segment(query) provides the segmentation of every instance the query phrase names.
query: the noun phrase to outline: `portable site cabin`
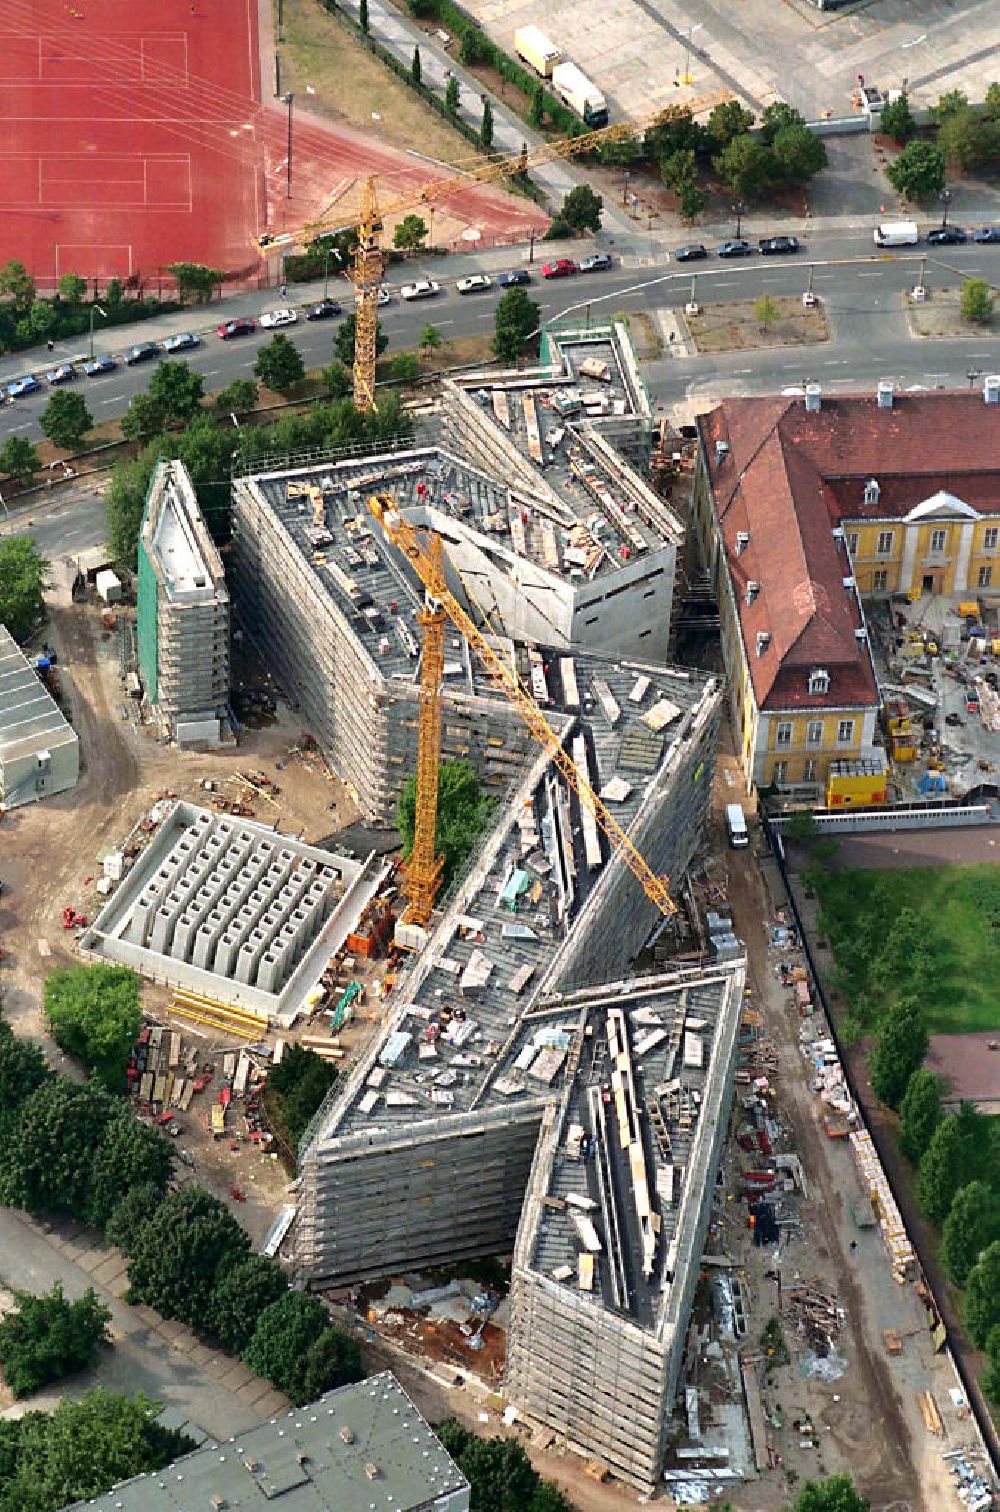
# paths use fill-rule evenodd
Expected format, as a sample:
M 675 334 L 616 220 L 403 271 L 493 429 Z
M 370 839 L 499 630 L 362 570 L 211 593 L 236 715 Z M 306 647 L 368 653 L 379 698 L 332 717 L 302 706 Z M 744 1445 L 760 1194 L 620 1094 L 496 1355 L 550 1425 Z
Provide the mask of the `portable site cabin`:
M 11 808 L 75 787 L 79 774 L 79 740 L 54 700 L 5 627 L 0 626 L 0 805 Z

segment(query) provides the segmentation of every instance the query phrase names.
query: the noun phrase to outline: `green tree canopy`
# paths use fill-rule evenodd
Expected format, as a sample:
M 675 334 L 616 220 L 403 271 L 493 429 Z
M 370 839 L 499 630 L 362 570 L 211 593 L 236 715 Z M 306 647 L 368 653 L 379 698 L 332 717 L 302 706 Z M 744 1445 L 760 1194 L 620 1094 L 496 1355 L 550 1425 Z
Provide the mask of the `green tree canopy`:
M 419 46 L 415 46 L 413 52 L 411 63 L 411 77 L 416 84 L 420 85 L 422 74 L 422 67 Z M 367 26 L 363 29 L 367 30 Z
M 988 1360 L 980 1378 L 980 1384 L 984 1394 L 988 1400 L 995 1408 L 1000 1407 L 1000 1324 L 991 1329 L 986 1346 Z
M 444 859 L 442 885 L 446 887 L 461 870 L 476 846 L 494 811 L 495 801 L 483 794 L 477 774 L 467 760 L 442 761 L 440 768 L 436 838 L 436 850 Z M 416 799 L 416 773 L 407 778 L 397 805 L 397 826 L 402 837 L 404 858 L 409 855 L 413 845 Z
M 58 294 L 61 301 L 68 304 L 79 304 L 84 300 L 87 290 L 87 281 L 75 273 L 69 272 L 60 276 L 58 283 Z
M 125 439 L 145 446 L 162 432 L 166 423 L 166 415 L 162 404 L 148 393 L 139 393 L 134 396 L 120 422 L 122 434 Z
M 68 390 L 60 389 L 53 394 L 40 418 L 40 425 L 45 435 L 58 447 L 72 451 L 78 449 L 84 437 L 93 427 L 93 418 L 82 394 Z
M 710 113 L 706 127 L 707 134 L 713 146 L 717 148 L 723 148 L 739 137 L 745 136 L 753 126 L 755 118 L 753 112 L 743 106 L 737 100 L 729 100 L 716 105 Z
M 126 1102 L 116 1103 L 93 1157 L 93 1164 L 86 1216 L 90 1224 L 103 1229 L 117 1208 L 125 1192 L 152 1187 L 162 1196 L 173 1169 L 173 1152 L 167 1139 L 161 1131 L 138 1120 Z
M 416 379 L 419 374 L 419 362 L 415 353 L 411 351 L 405 351 L 396 355 L 390 362 L 390 372 L 393 379 L 404 382 Z
M 22 262 L 16 260 L 10 260 L 0 268 L 0 294 L 10 297 L 15 313 L 25 313 L 30 309 L 35 297 L 35 283 Z
M 0 1368 L 13 1395 L 18 1398 L 32 1394 L 48 1384 L 79 1372 L 93 1364 L 100 1346 L 110 1342 L 107 1326 L 111 1319 L 111 1310 L 100 1304 L 93 1289 L 89 1287 L 75 1303 L 65 1297 L 61 1283 L 57 1282 L 47 1294 L 38 1295 L 20 1291 L 14 1293 L 16 1311 L 8 1312 L 0 1321 Z
M 577 233 L 590 232 L 596 233 L 600 230 L 604 199 L 586 184 L 576 186 L 565 195 L 558 217 Z
M 36 1088 L 48 1080 L 51 1075 L 41 1049 L 30 1041 L 16 1035 L 7 1021 L 0 1017 L 0 1149 L 7 1149 L 7 1142 L 19 1121 L 19 1111 L 24 1102 Z
M 346 316 L 338 328 L 333 342 L 334 354 L 345 367 L 349 368 L 353 367 L 356 323 L 356 315 L 352 312 Z M 388 346 L 389 338 L 383 331 L 381 321 L 377 322 L 376 346 L 376 355 L 380 356 Z
M 722 180 L 737 194 L 752 198 L 760 195 L 766 190 L 772 181 L 775 169 L 773 156 L 765 145 L 750 135 L 741 135 L 733 138 L 713 159 L 713 165 Z
M 136 1237 L 128 1269 L 130 1301 L 145 1303 L 169 1319 L 176 1319 L 198 1328 L 205 1326 L 210 1315 L 212 1293 L 221 1268 L 249 1250 L 250 1239 L 223 1204 L 198 1185 L 189 1185 L 168 1194 Z
M 963 319 L 972 324 L 981 325 L 988 325 L 992 318 L 994 307 L 994 297 L 988 280 L 981 278 L 968 278 L 963 280 L 960 297 L 960 309 Z
M 935 1131 L 921 1160 L 917 1185 L 918 1200 L 924 1212 L 939 1227 L 944 1223 L 956 1194 L 961 1187 L 981 1177 L 995 1176 L 998 1140 L 989 1120 L 968 1103 L 963 1103 L 957 1113 L 944 1118 Z
M 839 1474 L 818 1482 L 807 1481 L 790 1507 L 789 1512 L 870 1512 L 871 1502 L 855 1491 L 849 1475 Z
M 981 1348 L 985 1348 L 994 1329 L 1000 1326 L 1000 1239 L 989 1245 L 968 1275 L 963 1311 L 966 1328 L 972 1342 Z
M 270 1305 L 286 1294 L 289 1284 L 284 1272 L 277 1262 L 264 1255 L 250 1253 L 221 1268 L 212 1291 L 204 1324 L 205 1330 L 220 1341 L 223 1348 L 239 1354 L 245 1349 L 254 1333 L 259 1318 Z
M 198 303 L 204 303 L 211 299 L 213 291 L 222 283 L 225 276 L 222 271 L 205 265 L 181 261 L 166 265 L 166 271 L 175 277 L 182 304 L 189 296 L 195 296 Z
M 984 115 L 981 110 L 966 105 L 949 115 L 939 127 L 937 145 L 949 162 L 956 162 L 964 171 L 969 172 L 1000 160 L 1000 124 Z
M 494 134 L 494 118 L 491 104 L 487 96 L 483 102 L 483 110 L 480 128 L 480 144 L 484 152 L 488 152 L 492 149 Z
M 501 363 L 515 363 L 525 352 L 529 341 L 536 336 L 540 329 L 541 313 L 539 304 L 531 299 L 524 288 L 515 286 L 504 293 L 497 303 L 494 316 L 495 330 L 492 344 L 494 353 Z
M 916 132 L 916 124 L 905 92 L 901 92 L 896 99 L 889 101 L 885 106 L 882 113 L 882 130 L 902 147 Z
M 760 136 L 766 145 L 771 145 L 780 131 L 790 127 L 800 127 L 804 125 L 804 118 L 797 109 L 782 101 L 775 101 L 764 108 L 760 125 Z
M 533 86 L 530 103 L 529 118 L 530 123 L 537 129 L 542 127 L 545 115 L 545 91 L 541 82 L 537 81 Z
M 29 479 L 41 467 L 41 459 L 35 446 L 24 437 L 16 434 L 11 434 L 6 439 L 0 451 L 0 475 L 17 479 Z
M 983 1180 L 976 1180 L 958 1189 L 942 1228 L 942 1241 L 939 1252 L 941 1262 L 953 1282 L 960 1287 L 964 1286 L 981 1253 L 991 1244 L 1000 1238 L 1000 1194 Z
M 460 102 L 460 87 L 458 79 L 452 72 L 447 81 L 445 95 L 445 105 L 449 113 L 453 115 L 457 114 Z
M 900 1104 L 900 1146 L 905 1156 L 914 1166 L 918 1165 L 941 1118 L 941 1085 L 938 1077 L 929 1070 L 921 1068 L 913 1071 Z
M 134 1253 L 140 1235 L 164 1199 L 164 1190 L 156 1181 L 146 1181 L 130 1187 L 120 1194 L 107 1220 L 105 1234 L 108 1242 L 114 1245 L 128 1258 Z
M 968 98 L 960 89 L 953 89 L 941 95 L 936 105 L 931 108 L 931 114 L 939 126 L 956 114 L 968 108 Z
M 396 225 L 393 235 L 393 244 L 395 248 L 402 250 L 415 250 L 423 246 L 428 236 L 428 225 L 421 216 L 414 213 L 409 213 Z
M 352 1337 L 330 1326 L 325 1306 L 315 1297 L 299 1292 L 288 1292 L 261 1313 L 254 1334 L 242 1357 L 249 1369 L 270 1380 L 297 1405 L 312 1400 L 326 1390 L 361 1379 L 363 1374 L 359 1346 Z
M 919 1005 L 911 999 L 904 999 L 887 1010 L 880 1023 L 869 1061 L 872 1090 L 880 1100 L 894 1109 L 898 1109 L 912 1075 L 920 1066 L 927 1051 L 928 1039 Z
M 438 328 L 431 322 L 425 322 L 420 333 L 419 342 L 420 347 L 428 352 L 439 349 L 442 344 L 443 339 Z
M 125 1068 L 141 1027 L 140 980 L 130 968 L 99 963 L 61 968 L 49 974 L 45 983 L 45 1010 L 52 1036 L 61 1048 L 74 1056 L 111 1091 L 124 1091 Z
M 939 194 L 944 187 L 946 163 L 944 153 L 933 143 L 918 139 L 908 143 L 895 160 L 886 168 L 886 176 L 893 187 L 907 200 L 914 201 L 926 199 Z
M 755 317 L 762 331 L 766 331 L 777 320 L 780 313 L 779 306 L 772 296 L 764 293 L 755 300 L 753 308 Z
M 23 641 L 41 617 L 44 609 L 43 592 L 47 580 L 48 562 L 41 554 L 32 537 L 25 535 L 15 535 L 0 540 L 0 622 L 6 626 L 16 641 Z M 0 471 L 3 471 L 3 453 L 0 451 Z M 7 445 L 23 437 L 10 437 Z
M 176 360 L 161 360 L 152 375 L 148 390 L 149 397 L 161 406 L 165 423 L 182 423 L 191 419 L 199 409 L 204 392 L 204 380 L 201 374 L 193 371 L 187 362 Z
M 329 395 L 333 398 L 340 399 L 350 396 L 353 391 L 353 376 L 351 370 L 338 360 L 333 362 L 323 369 L 323 379 Z
M 445 1448 L 469 1480 L 471 1491 L 470 1512 L 572 1512 L 571 1505 L 553 1485 L 542 1481 L 532 1465 L 523 1447 L 514 1439 L 497 1436 L 480 1438 L 453 1418 L 436 1426 L 436 1432 Z
M 88 1212 L 94 1157 L 116 1105 L 113 1098 L 96 1082 L 77 1084 L 64 1077 L 52 1077 L 43 1082 L 24 1100 L 16 1133 L 4 1153 L 4 1161 L 0 1167 L 0 1196 L 4 1201 L 35 1213 L 62 1214 L 86 1220 Z
M 336 1067 L 315 1053 L 298 1045 L 289 1045 L 280 1063 L 270 1068 L 265 1095 L 269 1117 L 288 1145 L 294 1150 L 311 1119 L 338 1077 Z
M 241 415 L 257 408 L 259 395 L 257 383 L 252 379 L 239 378 L 232 381 L 215 396 L 214 405 L 219 412 L 227 415 L 233 413 Z
M 679 150 L 703 151 L 708 144 L 714 146 L 706 130 L 694 119 L 690 110 L 682 107 L 672 112 L 670 117 L 647 130 L 644 137 L 642 155 L 650 161 L 657 162 Z
M 820 137 L 802 124 L 786 125 L 776 133 L 771 143 L 771 151 L 779 179 L 788 184 L 802 184 L 827 166 L 828 154 L 824 143 Z

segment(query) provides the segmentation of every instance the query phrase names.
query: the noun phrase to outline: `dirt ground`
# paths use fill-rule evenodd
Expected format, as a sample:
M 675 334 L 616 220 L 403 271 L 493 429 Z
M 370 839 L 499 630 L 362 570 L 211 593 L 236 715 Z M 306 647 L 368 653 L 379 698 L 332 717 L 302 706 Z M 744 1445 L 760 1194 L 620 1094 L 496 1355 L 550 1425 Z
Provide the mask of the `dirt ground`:
M 800 297 L 772 298 L 775 316 L 764 328 L 755 310 L 755 301 L 712 302 L 697 316 L 685 314 L 681 316 L 698 353 L 717 353 L 740 350 L 815 344 L 830 340 L 829 323 L 821 304 L 809 309 L 804 308 Z
M 915 303 L 908 293 L 903 295 L 903 304 L 911 334 L 916 337 L 933 338 L 950 337 L 972 339 L 1000 337 L 1000 313 L 995 311 L 990 320 L 982 324 L 970 322 L 962 317 L 960 306 L 961 290 L 957 287 L 930 287 L 926 301 Z

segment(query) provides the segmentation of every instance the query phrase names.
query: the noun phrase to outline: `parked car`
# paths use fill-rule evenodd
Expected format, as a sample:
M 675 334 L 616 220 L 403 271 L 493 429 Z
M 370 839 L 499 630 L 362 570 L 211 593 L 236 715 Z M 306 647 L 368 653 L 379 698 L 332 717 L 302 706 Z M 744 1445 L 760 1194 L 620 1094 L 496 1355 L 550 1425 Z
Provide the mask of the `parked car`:
M 676 261 L 682 262 L 705 259 L 708 255 L 706 247 L 700 243 L 684 244 L 677 248 L 673 254 Z
M 377 303 L 379 307 L 385 306 L 391 304 L 392 300 L 392 295 L 389 289 L 383 286 L 378 291 Z
M 51 385 L 58 385 L 72 381 L 78 376 L 76 368 L 70 363 L 59 365 L 46 373 L 46 381 Z
M 260 318 L 260 325 L 262 329 L 273 329 L 296 324 L 298 318 L 296 310 L 287 307 L 283 307 L 272 311 L 265 312 Z
M 550 279 L 573 275 L 579 271 L 577 265 L 572 259 L 562 258 L 542 266 L 541 272 L 544 279 Z
M 125 361 L 127 365 L 135 365 L 151 359 L 159 354 L 161 349 L 158 343 L 152 342 L 144 342 L 132 346 L 125 354 Z
M 193 349 L 200 345 L 200 339 L 194 332 L 184 332 L 165 338 L 163 342 L 163 349 L 167 352 L 173 352 Z
M 314 321 L 339 316 L 342 312 L 342 308 L 339 302 L 332 300 L 324 299 L 309 307 L 305 313 L 307 321 Z
M 956 245 L 963 244 L 968 240 L 966 230 L 958 225 L 948 224 L 935 228 L 927 233 L 926 240 L 929 245 Z
M 515 269 L 498 275 L 497 282 L 501 288 L 529 285 L 531 281 L 530 273 L 524 269 Z
M 107 354 L 102 354 L 84 363 L 83 370 L 86 376 L 96 376 L 115 371 L 118 364 L 114 357 Z
M 486 274 L 474 274 L 458 280 L 456 286 L 459 295 L 486 291 L 492 287 L 492 281 Z
M 254 320 L 248 317 L 241 317 L 224 322 L 217 327 L 217 335 L 224 340 L 243 335 L 252 334 L 256 329 L 256 324 Z
M 440 285 L 433 280 L 423 279 L 402 286 L 400 291 L 402 299 L 410 301 L 433 297 L 440 293 Z
M 1000 226 L 986 226 L 975 231 L 972 238 L 975 243 L 981 243 L 985 244 L 1000 243 Z
M 12 400 L 38 391 L 41 387 L 39 380 L 32 375 L 26 375 L 9 381 L 5 387 L 8 395 Z
M 716 251 L 719 258 L 733 258 L 751 255 L 753 250 L 750 243 L 743 238 L 727 240 L 717 246 Z
M 780 235 L 772 237 L 760 239 L 758 244 L 760 253 L 764 255 L 796 254 L 800 249 L 800 243 L 797 237 L 790 235 Z
M 613 259 L 608 253 L 595 253 L 582 260 L 580 264 L 580 272 L 586 272 L 610 270 L 613 266 Z

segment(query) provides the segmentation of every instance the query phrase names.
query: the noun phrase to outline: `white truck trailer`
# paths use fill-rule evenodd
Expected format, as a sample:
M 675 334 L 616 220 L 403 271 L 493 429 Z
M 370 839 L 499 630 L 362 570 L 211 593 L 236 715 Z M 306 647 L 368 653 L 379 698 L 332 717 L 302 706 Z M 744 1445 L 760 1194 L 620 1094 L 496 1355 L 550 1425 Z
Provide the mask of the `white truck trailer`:
M 562 59 L 561 50 L 535 25 L 529 25 L 517 29 L 514 36 L 514 46 L 516 54 L 544 79 L 551 78 L 553 69 Z
M 608 124 L 608 111 L 606 99 L 593 83 L 572 62 L 561 62 L 552 69 L 551 81 L 555 93 L 594 130 Z

